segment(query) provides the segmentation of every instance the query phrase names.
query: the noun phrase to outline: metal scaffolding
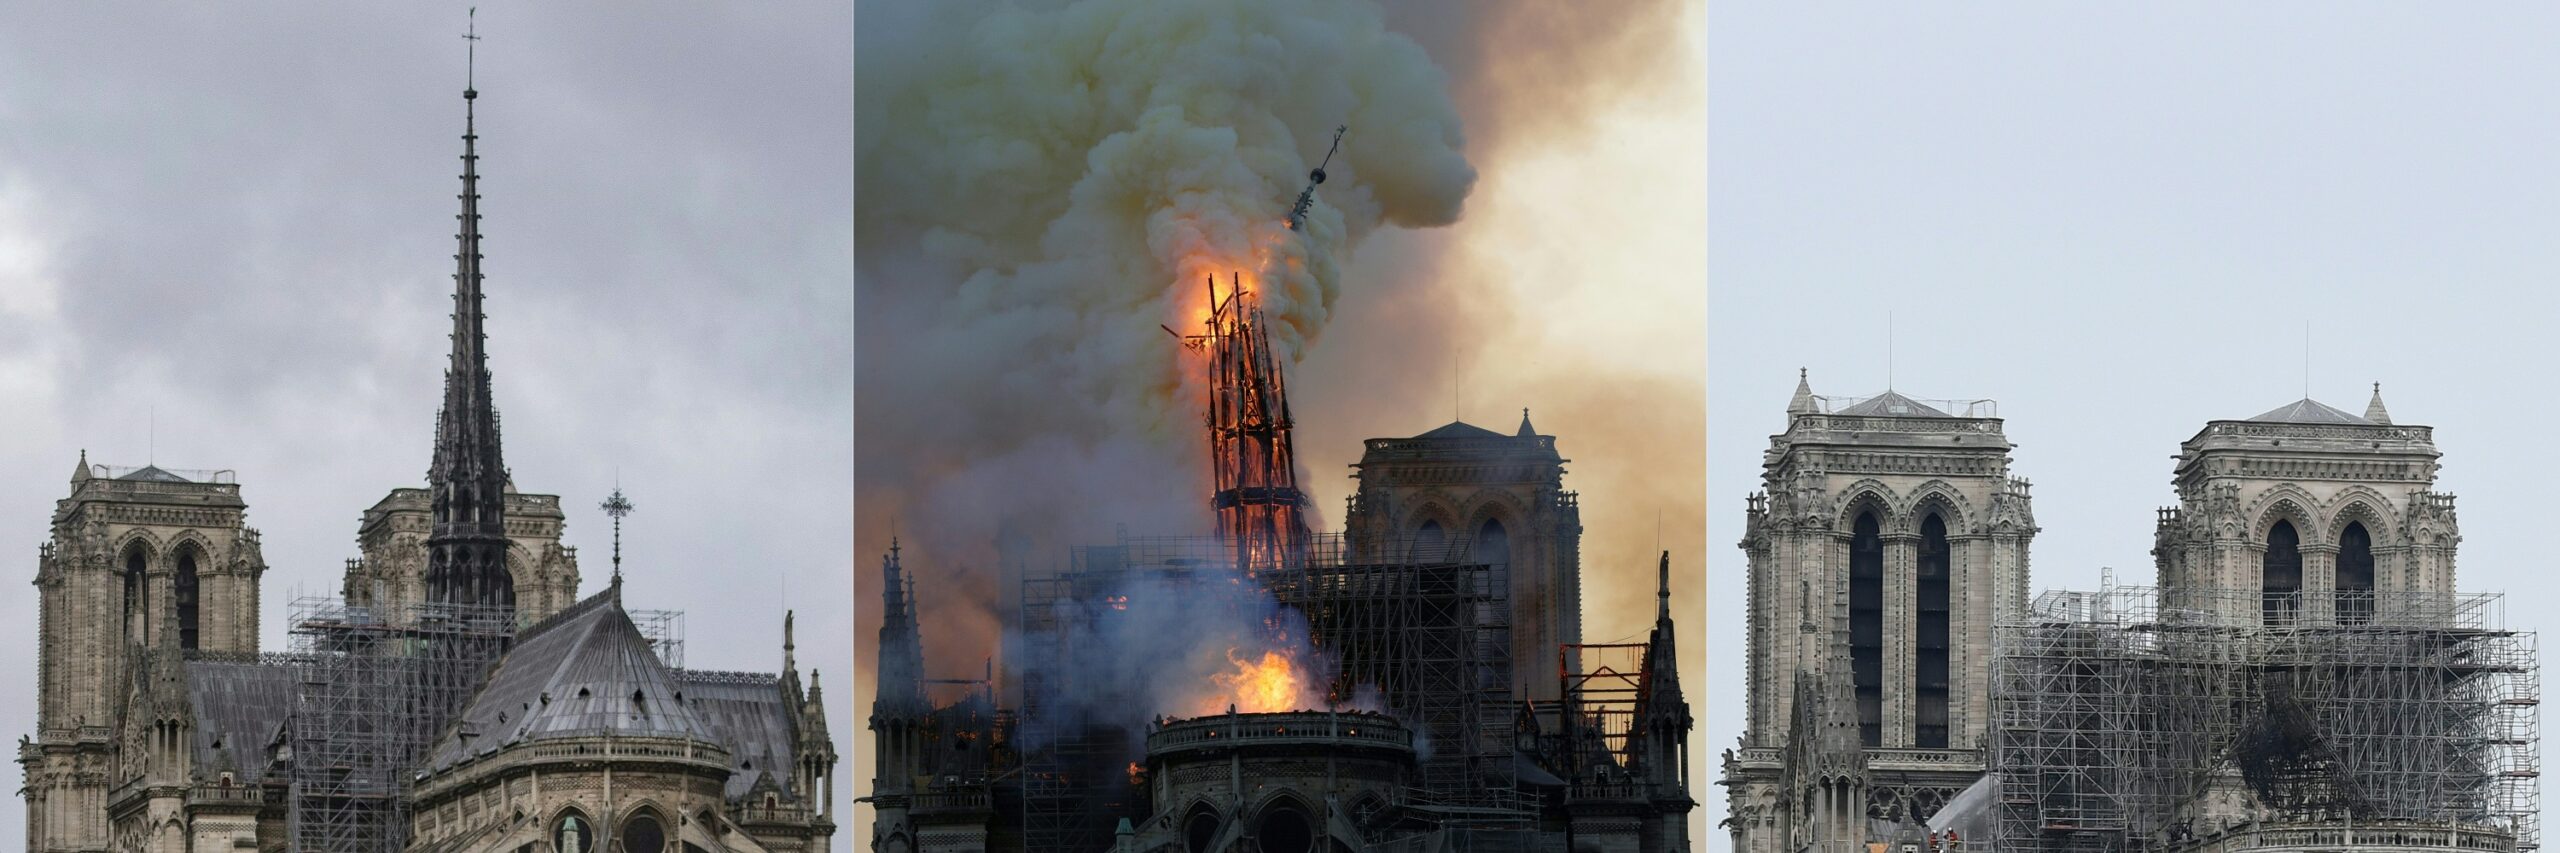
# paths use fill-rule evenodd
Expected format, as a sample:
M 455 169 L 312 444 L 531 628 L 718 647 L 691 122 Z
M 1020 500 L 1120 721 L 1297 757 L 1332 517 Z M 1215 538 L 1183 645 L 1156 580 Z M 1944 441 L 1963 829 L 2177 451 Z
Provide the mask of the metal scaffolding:
M 427 749 L 476 692 L 491 665 L 502 655 L 517 627 L 512 606 L 420 604 L 390 612 L 346 605 L 334 598 L 302 598 L 292 603 L 292 661 L 300 673 L 296 708 L 292 718 L 289 826 L 295 851 L 398 851 L 409 834 L 408 787 Z
M 1448 814 L 1447 826 L 1516 831 L 1532 823 L 1536 808 L 1519 793 L 1514 731 L 1522 707 L 1512 685 L 1508 567 L 1468 561 L 1468 542 L 1418 544 L 1394 549 L 1408 560 L 1391 564 L 1344 564 L 1340 535 L 1313 535 L 1294 558 L 1241 583 L 1234 548 L 1218 537 L 1121 538 L 1116 545 L 1075 548 L 1067 571 L 1023 581 L 1021 614 L 1023 699 L 1016 738 L 1021 758 L 1022 821 L 1025 849 L 1105 849 L 1117 819 L 1143 810 L 1145 791 L 1130 782 L 1127 767 L 1141 745 L 1125 727 L 1090 718 L 1060 699 L 1072 693 L 1092 699 L 1096 685 L 1074 685 L 1076 644 L 1094 635 L 1097 622 L 1154 602 L 1129 600 L 1130 589 L 1170 591 L 1182 607 L 1262 612 L 1271 598 L 1305 616 L 1310 643 L 1325 657 L 1330 695 L 1346 704 L 1371 695 L 1429 746 L 1409 801 L 1414 807 Z M 1105 706 L 1134 707 L 1144 698 L 1132 696 Z
M 2167 850 L 2250 822 L 2358 826 L 2414 824 L 2485 829 L 2512 837 L 2518 849 L 2535 850 L 2538 812 L 2538 675 L 2534 634 L 2504 629 L 2495 596 L 2404 592 L 2354 593 L 2355 601 L 2316 601 L 2299 592 L 2272 603 L 2259 591 L 2130 588 L 2047 593 L 2027 612 L 1999 626 L 1993 768 L 1997 772 L 2000 850 Z
M 1311 550 L 1312 559 L 1268 579 L 1277 598 L 1307 616 L 1312 643 L 1336 666 L 1332 694 L 1349 699 L 1365 689 L 1377 690 L 1385 711 L 1402 720 L 1427 742 L 1413 802 L 1465 809 L 1485 820 L 1526 821 L 1533 812 L 1518 792 L 1514 732 L 1521 706 L 1512 678 L 1508 566 L 1470 560 L 1470 542 L 1416 542 L 1390 548 L 1407 556 L 1402 563 L 1342 564 L 1339 537 L 1327 537 Z

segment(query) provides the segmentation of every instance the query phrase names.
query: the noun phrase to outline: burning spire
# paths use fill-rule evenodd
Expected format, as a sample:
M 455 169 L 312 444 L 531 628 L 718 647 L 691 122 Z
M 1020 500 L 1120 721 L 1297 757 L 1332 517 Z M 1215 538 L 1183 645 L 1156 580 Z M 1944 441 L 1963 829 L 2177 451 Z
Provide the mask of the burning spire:
M 1288 227 L 1294 231 L 1303 231 L 1305 217 L 1311 208 L 1316 187 L 1325 181 L 1327 176 L 1324 168 L 1338 149 L 1342 137 L 1347 130 L 1347 125 L 1337 127 L 1336 133 L 1325 157 L 1315 169 L 1311 170 L 1309 183 L 1298 197 L 1288 217 Z
M 1209 386 L 1206 417 L 1215 481 L 1212 502 L 1219 538 L 1235 549 L 1236 566 L 1248 576 L 1301 560 L 1311 537 L 1306 521 L 1307 499 L 1295 482 L 1291 418 L 1286 400 L 1284 377 L 1272 353 L 1262 314 L 1237 276 L 1222 298 L 1212 277 L 1207 280 L 1210 307 L 1205 333 L 1184 338 L 1185 345 L 1208 356 Z

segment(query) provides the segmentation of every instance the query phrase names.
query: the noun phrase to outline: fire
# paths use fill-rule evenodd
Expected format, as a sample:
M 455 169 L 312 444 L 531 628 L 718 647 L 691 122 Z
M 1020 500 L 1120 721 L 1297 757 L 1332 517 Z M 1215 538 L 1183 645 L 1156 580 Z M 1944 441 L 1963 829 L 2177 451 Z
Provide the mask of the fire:
M 1282 712 L 1310 707 L 1307 697 L 1309 685 L 1307 677 L 1286 654 L 1276 651 L 1265 651 L 1257 661 L 1244 659 L 1231 647 L 1226 652 L 1227 660 L 1236 667 L 1236 672 L 1211 675 L 1211 681 L 1219 691 L 1209 699 L 1203 714 L 1223 713 L 1231 703 L 1238 712 L 1251 713 Z

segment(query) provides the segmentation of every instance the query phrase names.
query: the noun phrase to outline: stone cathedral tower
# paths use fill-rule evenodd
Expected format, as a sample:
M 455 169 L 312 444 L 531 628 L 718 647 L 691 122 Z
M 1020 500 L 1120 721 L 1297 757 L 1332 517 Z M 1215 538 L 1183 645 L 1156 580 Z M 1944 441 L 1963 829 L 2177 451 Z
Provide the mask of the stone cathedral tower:
M 1861 399 L 1816 397 L 1802 377 L 1788 408 L 1788 425 L 1765 453 L 1764 493 L 1752 496 L 1743 548 L 1748 556 L 1746 728 L 1738 753 L 1728 753 L 1725 770 L 1736 851 L 1772 853 L 1790 849 L 1784 804 L 1801 798 L 1782 791 L 1788 756 L 1843 739 L 1834 729 L 1854 718 L 1863 756 L 1831 765 L 1862 768 L 1868 783 L 1828 777 L 1824 784 L 1861 790 L 1869 816 L 1886 820 L 1922 821 L 1983 772 L 1993 627 L 2002 615 L 2024 609 L 2034 525 L 2027 482 L 2010 476 L 2010 444 L 1991 401 L 1927 403 L 1892 392 Z M 1803 639 L 1841 619 L 1846 639 L 1835 648 Z M 1793 704 L 1818 694 L 1827 706 L 1817 714 L 1800 714 Z M 1848 667 L 1845 685 L 1830 671 Z
M 1552 701 L 1562 694 L 1557 672 L 1560 644 L 1581 643 L 1579 558 L 1580 525 L 1577 493 L 1563 489 L 1564 459 L 1557 450 L 1555 436 L 1537 434 L 1525 409 L 1519 427 L 1511 436 L 1457 421 L 1414 437 L 1369 439 L 1354 476 L 1358 482 L 1345 519 L 1347 559 L 1371 562 L 1439 559 L 1442 554 L 1506 567 L 1509 590 L 1513 692 L 1523 698 Z
M 2197 611 L 2229 623 L 2356 625 L 2401 604 L 2450 596 L 2454 588 L 2454 555 L 2459 536 L 2452 495 L 2433 491 L 2439 456 L 2430 427 L 2393 424 L 2377 387 L 2361 417 L 2306 398 L 2246 420 L 2215 420 L 2182 445 L 2173 479 L 2181 504 L 2159 511 L 2154 552 L 2166 607 Z
M 29 851 L 106 849 L 109 790 L 132 777 L 116 743 L 139 670 L 146 659 L 173 659 L 181 654 L 252 656 L 258 651 L 259 582 L 266 569 L 256 530 L 244 526 L 245 506 L 232 473 L 175 471 L 149 466 L 131 470 L 89 464 L 84 453 L 70 480 L 70 495 L 56 504 L 50 541 L 41 547 L 36 583 L 39 601 L 39 669 L 37 737 L 20 743 L 19 762 L 25 770 Z

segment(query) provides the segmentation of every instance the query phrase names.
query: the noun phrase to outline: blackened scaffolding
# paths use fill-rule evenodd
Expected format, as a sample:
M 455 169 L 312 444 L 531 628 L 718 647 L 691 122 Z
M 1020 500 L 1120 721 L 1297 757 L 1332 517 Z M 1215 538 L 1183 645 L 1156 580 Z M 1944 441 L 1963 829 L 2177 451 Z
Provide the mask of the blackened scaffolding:
M 1994 681 L 1994 769 L 1997 775 L 2000 850 L 2168 850 L 2235 827 L 2230 800 L 2253 800 L 2278 823 L 2374 827 L 2440 827 L 2446 832 L 2510 837 L 2519 850 L 2537 849 L 2539 681 L 2534 634 L 2503 629 L 2496 596 L 2401 592 L 2355 593 L 2355 602 L 2266 601 L 2260 591 L 2116 589 L 2047 593 L 2026 613 L 1999 626 Z M 2288 616 L 2267 626 L 2269 612 Z
M 1388 547 L 1404 562 L 1345 564 L 1340 535 L 1312 534 L 1296 559 L 1242 581 L 1227 539 L 1212 537 L 1122 537 L 1116 545 L 1076 547 L 1067 571 L 1025 579 L 1022 588 L 1022 703 L 1014 742 L 1019 749 L 1024 848 L 1040 850 L 1107 849 L 1118 817 L 1143 817 L 1145 790 L 1128 779 L 1127 764 L 1141 753 L 1142 742 L 1127 728 L 1092 715 L 1092 708 L 1142 708 L 1145 712 L 1190 713 L 1196 709 L 1143 708 L 1146 696 L 1102 697 L 1104 685 L 1075 684 L 1077 644 L 1098 635 L 1097 625 L 1135 607 L 1233 608 L 1242 620 L 1267 609 L 1254 600 L 1266 595 L 1303 615 L 1334 700 L 1354 705 L 1372 697 L 1428 746 L 1405 805 L 1448 837 L 1514 838 L 1535 824 L 1536 806 L 1519 786 L 1524 761 L 1514 741 L 1523 706 L 1512 683 L 1508 566 L 1471 561 L 1469 542 L 1420 542 Z M 1131 600 L 1132 589 L 1169 593 L 1178 601 Z M 1465 849 L 1498 849 L 1491 842 Z
M 1528 823 L 1535 810 L 1518 789 L 1520 757 L 1514 743 L 1522 707 L 1513 677 L 1508 565 L 1474 561 L 1471 540 L 1421 540 L 1388 546 L 1405 560 L 1393 563 L 1343 563 L 1340 537 L 1327 537 L 1311 553 L 1318 558 L 1277 573 L 1269 582 L 1275 596 L 1307 617 L 1311 641 L 1334 666 L 1333 695 L 1353 699 L 1363 690 L 1376 689 L 1386 711 L 1406 723 L 1428 747 L 1420 758 L 1420 779 L 1408 802 L 1443 809 L 1467 823 L 1505 826 Z

